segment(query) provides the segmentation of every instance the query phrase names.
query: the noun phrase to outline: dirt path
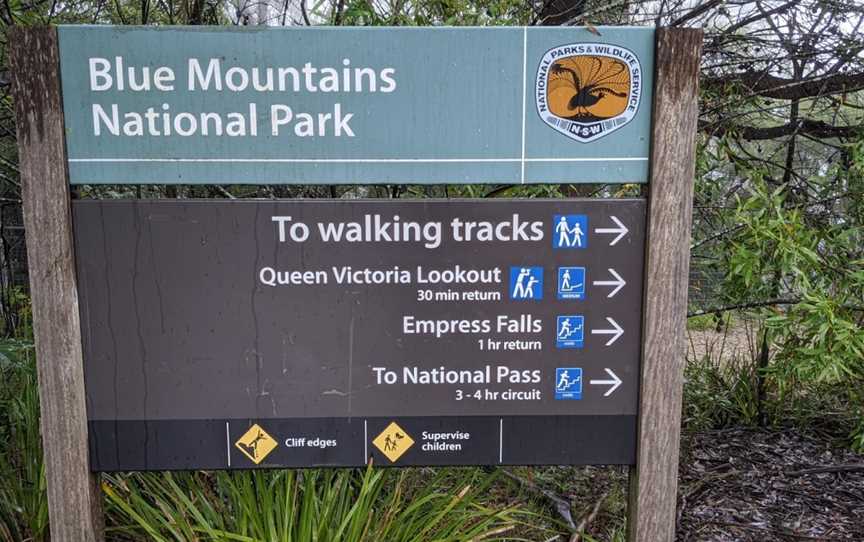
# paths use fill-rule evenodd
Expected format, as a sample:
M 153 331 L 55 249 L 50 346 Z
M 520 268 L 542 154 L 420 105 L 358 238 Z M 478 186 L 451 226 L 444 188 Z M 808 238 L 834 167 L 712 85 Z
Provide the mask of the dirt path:
M 713 361 L 724 361 L 750 359 L 754 359 L 759 348 L 754 327 L 744 322 L 729 327 L 719 332 L 713 329 L 705 330 L 687 330 L 687 360 L 703 360 L 707 358 Z

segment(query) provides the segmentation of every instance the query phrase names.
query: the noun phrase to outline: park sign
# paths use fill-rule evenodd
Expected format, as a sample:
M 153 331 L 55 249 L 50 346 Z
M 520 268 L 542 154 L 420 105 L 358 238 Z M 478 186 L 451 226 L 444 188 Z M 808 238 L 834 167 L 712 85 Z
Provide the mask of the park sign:
M 181 184 L 492 183 L 647 183 L 655 30 L 648 28 L 511 28 L 215 28 L 63 26 L 59 28 L 61 77 L 70 183 L 75 184 L 177 183 Z
M 627 542 L 672 542 L 674 533 L 701 31 L 683 29 L 578 28 L 252 29 L 71 27 L 11 28 L 9 42 L 40 393 L 41 428 L 52 540 L 102 541 L 99 471 L 385 465 L 631 464 Z M 70 184 L 415 183 L 649 183 L 641 198 L 502 200 L 73 200 Z
M 73 202 L 92 466 L 94 470 L 218 469 L 286 466 L 363 466 L 371 459 L 383 465 L 628 464 L 635 463 L 645 217 L 645 200 L 570 200 L 256 201 L 177 201 L 81 200 Z

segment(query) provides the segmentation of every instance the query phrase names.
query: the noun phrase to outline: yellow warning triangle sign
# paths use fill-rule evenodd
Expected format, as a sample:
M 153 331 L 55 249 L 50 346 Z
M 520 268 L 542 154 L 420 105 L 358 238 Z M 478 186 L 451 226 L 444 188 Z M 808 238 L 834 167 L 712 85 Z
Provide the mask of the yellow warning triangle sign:
M 255 424 L 235 442 L 235 446 L 248 458 L 257 465 L 267 457 L 278 445 L 277 441 L 272 437 L 257 424 Z
M 374 446 L 380 450 L 391 462 L 395 462 L 414 444 L 414 440 L 409 436 L 407 432 L 394 422 L 391 422 L 372 442 Z

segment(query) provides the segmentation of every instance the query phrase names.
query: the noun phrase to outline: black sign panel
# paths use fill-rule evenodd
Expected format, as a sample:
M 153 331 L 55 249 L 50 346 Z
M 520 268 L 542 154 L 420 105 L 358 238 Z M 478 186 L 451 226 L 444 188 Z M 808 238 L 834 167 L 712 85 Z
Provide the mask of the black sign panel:
M 93 470 L 133 470 L 364 465 L 370 458 L 382 465 L 554 464 L 632 464 L 635 460 L 645 216 L 645 200 L 353 201 L 112 201 L 75 201 L 73 205 Z

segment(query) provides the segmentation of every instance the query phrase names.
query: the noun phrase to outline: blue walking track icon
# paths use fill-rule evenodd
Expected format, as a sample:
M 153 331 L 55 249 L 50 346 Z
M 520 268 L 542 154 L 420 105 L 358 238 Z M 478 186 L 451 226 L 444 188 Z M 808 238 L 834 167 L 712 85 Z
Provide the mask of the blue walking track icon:
M 586 271 L 584 267 L 558 267 L 558 279 L 557 298 L 560 300 L 570 299 L 571 300 L 580 300 L 585 298 Z
M 556 334 L 556 346 L 559 348 L 582 348 L 584 344 L 584 316 L 580 315 L 561 315 L 557 317 Z
M 553 230 L 552 235 L 553 249 L 583 249 L 587 247 L 588 243 L 588 219 L 587 215 L 582 215 L 575 214 L 571 215 L 554 215 L 552 225 Z
M 556 368 L 555 379 L 555 400 L 579 400 L 582 396 L 582 368 Z

